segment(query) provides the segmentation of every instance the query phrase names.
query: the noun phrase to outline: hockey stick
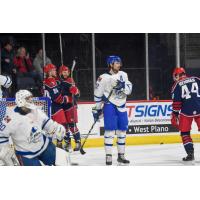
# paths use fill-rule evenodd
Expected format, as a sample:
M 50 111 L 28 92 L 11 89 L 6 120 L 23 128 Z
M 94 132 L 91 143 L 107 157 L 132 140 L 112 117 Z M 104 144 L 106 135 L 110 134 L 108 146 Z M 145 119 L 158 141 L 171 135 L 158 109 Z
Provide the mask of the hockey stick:
M 86 152 L 83 150 L 83 148 L 89 136 L 95 125 L 98 120 L 99 119 L 95 120 L 90 129 L 86 136 L 84 141 L 81 146 L 80 151 L 80 152 L 83 156 Z M 113 92 L 113 88 L 114 89 L 113 87 L 109 94 L 106 102 L 104 103 L 108 102 Z
M 74 98 L 74 94 L 72 94 L 72 101 L 73 113 L 73 117 L 74 131 L 75 134 L 75 125 L 76 127 L 75 118 L 75 110 L 74 105 L 75 107 L 75 103 L 74 100 L 75 102 Z M 76 65 L 76 57 L 73 61 L 73 63 L 71 69 L 71 77 L 73 80 L 73 72 Z
M 60 32 L 59 34 L 60 48 L 61 62 L 61 66 L 63 66 L 63 52 L 62 41 L 62 37 Z

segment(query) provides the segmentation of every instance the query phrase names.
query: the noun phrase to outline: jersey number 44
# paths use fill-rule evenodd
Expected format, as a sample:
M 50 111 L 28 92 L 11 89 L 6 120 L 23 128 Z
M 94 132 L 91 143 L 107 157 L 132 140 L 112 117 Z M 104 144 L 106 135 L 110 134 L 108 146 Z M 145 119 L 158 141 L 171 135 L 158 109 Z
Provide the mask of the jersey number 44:
M 197 82 L 193 82 L 195 83 L 192 83 L 191 89 L 190 91 L 187 85 L 183 85 L 181 88 L 181 95 L 182 99 L 190 99 L 191 97 L 191 93 L 196 94 L 198 98 L 199 96 L 200 98 L 199 89 Z

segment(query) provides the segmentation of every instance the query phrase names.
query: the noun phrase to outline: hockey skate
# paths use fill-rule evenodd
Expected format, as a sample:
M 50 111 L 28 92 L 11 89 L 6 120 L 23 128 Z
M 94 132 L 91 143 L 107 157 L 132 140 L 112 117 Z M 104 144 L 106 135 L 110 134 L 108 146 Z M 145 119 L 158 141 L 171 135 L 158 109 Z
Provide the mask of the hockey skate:
M 112 155 L 110 154 L 106 154 L 106 165 L 112 165 Z
M 80 141 L 75 143 L 76 145 L 74 149 L 74 151 L 79 151 L 81 147 L 81 142 Z
M 118 160 L 117 158 L 118 165 L 126 165 L 130 164 L 130 161 L 125 158 L 124 155 L 125 154 L 118 154 Z
M 194 161 L 195 160 L 194 157 L 194 153 L 189 153 L 189 154 L 181 160 L 186 161 Z
M 68 142 L 65 141 L 65 145 L 64 144 L 63 149 L 70 153 L 72 152 L 72 146 L 70 141 L 66 141 Z

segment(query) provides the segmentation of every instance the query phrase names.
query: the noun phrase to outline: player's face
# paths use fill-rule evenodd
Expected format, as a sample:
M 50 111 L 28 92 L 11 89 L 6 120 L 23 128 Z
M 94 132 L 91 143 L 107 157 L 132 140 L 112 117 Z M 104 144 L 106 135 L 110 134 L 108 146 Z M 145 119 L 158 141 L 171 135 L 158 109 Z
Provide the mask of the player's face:
M 57 73 L 56 69 L 52 69 L 50 73 L 51 76 L 53 77 L 57 77 Z
M 173 75 L 173 79 L 176 83 L 179 79 L 179 75 L 175 75 L 174 77 Z
M 119 69 L 120 71 L 121 63 L 119 62 L 114 62 L 111 66 L 111 68 L 114 73 L 118 73 Z
M 68 76 L 70 75 L 69 71 L 62 71 L 62 74 L 64 78 L 70 77 Z
M 26 98 L 26 101 L 29 103 L 33 103 L 33 96 L 30 96 Z

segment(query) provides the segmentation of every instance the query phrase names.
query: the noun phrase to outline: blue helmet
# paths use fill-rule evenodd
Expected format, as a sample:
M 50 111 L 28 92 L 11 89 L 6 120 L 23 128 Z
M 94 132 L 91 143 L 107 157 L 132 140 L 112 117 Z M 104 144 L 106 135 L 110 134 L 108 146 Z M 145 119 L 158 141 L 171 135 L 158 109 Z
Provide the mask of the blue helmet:
M 108 67 L 109 65 L 115 63 L 113 62 L 118 62 L 122 63 L 122 61 L 120 57 L 118 56 L 117 56 L 111 55 L 113 56 L 108 56 L 107 61 L 107 63 Z

